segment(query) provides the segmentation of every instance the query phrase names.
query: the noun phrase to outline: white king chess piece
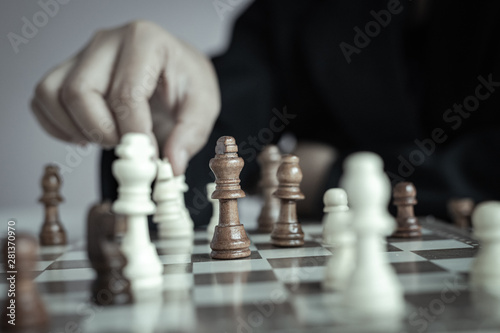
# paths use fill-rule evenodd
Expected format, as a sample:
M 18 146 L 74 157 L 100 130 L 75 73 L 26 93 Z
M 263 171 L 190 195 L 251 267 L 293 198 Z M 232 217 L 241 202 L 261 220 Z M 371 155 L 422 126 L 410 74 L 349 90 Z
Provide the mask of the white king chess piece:
M 115 213 L 125 215 L 127 223 L 127 230 L 123 240 L 121 248 L 128 261 L 123 273 L 130 280 L 134 295 L 146 289 L 160 288 L 162 284 L 163 265 L 159 258 L 155 247 L 150 240 L 147 216 L 155 212 L 155 206 L 150 197 L 151 191 L 151 184 L 156 175 L 156 164 L 152 159 L 154 155 L 154 148 L 147 135 L 139 133 L 127 133 L 122 138 L 116 149 L 116 153 L 119 158 L 112 165 L 113 174 L 118 182 L 118 198 L 113 204 L 112 208 Z

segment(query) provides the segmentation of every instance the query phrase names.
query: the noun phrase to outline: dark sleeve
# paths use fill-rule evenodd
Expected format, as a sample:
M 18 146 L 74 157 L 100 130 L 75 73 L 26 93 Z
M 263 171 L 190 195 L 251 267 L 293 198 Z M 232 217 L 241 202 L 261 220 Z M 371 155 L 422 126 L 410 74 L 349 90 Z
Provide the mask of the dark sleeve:
M 228 50 L 222 55 L 212 59 L 217 73 L 221 92 L 221 114 L 217 120 L 213 131 L 205 147 L 190 161 L 186 174 L 189 190 L 186 196 L 186 205 L 197 226 L 208 224 L 212 210 L 211 206 L 206 197 L 206 184 L 215 180 L 209 167 L 209 160 L 215 156 L 214 150 L 216 141 L 220 136 L 227 135 L 234 136 L 239 147 L 239 155 L 245 160 L 245 165 L 241 174 L 242 188 L 246 191 L 254 182 L 258 168 L 256 161 L 257 154 L 265 145 L 278 140 L 278 134 L 270 130 L 270 120 L 273 108 L 279 105 L 268 43 L 268 27 L 266 23 L 271 20 L 268 13 L 266 1 L 255 1 L 235 23 L 232 37 Z

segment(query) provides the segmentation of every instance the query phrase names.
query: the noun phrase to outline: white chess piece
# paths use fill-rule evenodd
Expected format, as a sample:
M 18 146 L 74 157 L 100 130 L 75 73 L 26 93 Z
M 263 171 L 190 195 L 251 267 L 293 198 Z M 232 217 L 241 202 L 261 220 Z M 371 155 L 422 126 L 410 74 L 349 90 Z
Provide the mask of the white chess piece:
M 176 177 L 175 178 L 178 183 L 179 189 L 180 189 L 180 193 L 181 207 L 183 208 L 184 214 L 184 218 L 186 222 L 190 227 L 194 234 L 194 222 L 191 218 L 189 211 L 186 206 L 185 201 L 184 193 L 188 191 L 190 189 L 185 181 L 185 175 L 183 174 Z
M 211 202 L 213 211 L 210 221 L 207 227 L 207 238 L 210 242 L 212 240 L 215 229 L 215 228 L 218 224 L 219 220 L 219 200 L 217 199 L 212 199 L 212 194 L 215 190 L 216 186 L 216 184 L 212 182 L 213 183 L 209 183 L 206 185 L 207 193 L 207 199 Z
M 153 217 L 153 221 L 158 224 L 158 236 L 163 239 L 168 238 L 190 237 L 194 234 L 192 220 L 190 219 L 184 204 L 184 187 L 185 183 L 180 181 L 178 177 L 174 177 L 172 167 L 167 158 L 158 162 L 158 173 L 157 178 L 153 192 L 153 198 L 157 203 L 157 209 L 156 213 Z
M 346 190 L 349 201 L 352 217 L 351 223 L 356 237 L 356 264 L 343 293 L 343 303 L 351 314 L 375 319 L 386 318 L 399 318 L 404 314 L 405 306 L 402 287 L 394 270 L 385 257 L 384 242 L 384 237 L 389 235 L 395 230 L 396 224 L 395 219 L 388 213 L 387 208 L 391 194 L 391 184 L 383 169 L 383 162 L 379 156 L 373 153 L 366 152 L 354 153 L 346 159 L 344 166 L 344 173 L 340 184 Z
M 484 292 L 492 296 L 500 297 L 500 267 L 498 258 L 500 258 L 500 202 L 496 201 L 488 201 L 478 205 L 474 211 L 472 217 L 475 238 L 479 240 L 481 245 L 480 249 L 473 263 L 470 280 L 471 286 L 474 290 Z
M 324 227 L 323 236 L 323 242 L 328 245 L 332 245 L 333 253 L 328 262 L 325 269 L 325 277 L 322 284 L 324 289 L 331 290 L 344 290 L 348 280 L 352 273 L 355 261 L 355 253 L 354 244 L 355 238 L 351 226 L 350 220 L 351 216 L 347 204 L 347 196 L 344 190 L 339 188 L 333 188 L 325 192 L 324 197 L 324 202 L 325 206 L 324 211 L 326 213 L 323 222 Z
M 340 188 L 333 188 L 326 191 L 323 197 L 324 207 L 323 211 L 325 214 L 322 221 L 323 227 L 323 243 L 326 245 L 331 246 L 335 243 L 337 235 L 336 229 L 339 229 L 338 223 L 342 224 L 342 222 L 337 223 L 337 220 L 343 220 L 347 214 L 349 209 L 347 203 L 347 195 L 344 189 Z
M 112 208 L 115 213 L 125 215 L 127 222 L 127 230 L 123 239 L 121 248 L 128 261 L 124 271 L 125 276 L 129 279 L 134 293 L 147 289 L 159 288 L 162 284 L 163 265 L 158 256 L 155 246 L 151 243 L 149 234 L 147 216 L 155 212 L 155 206 L 150 197 L 151 189 L 151 184 L 156 175 L 156 165 L 153 161 L 154 149 L 147 135 L 138 133 L 129 133 L 124 135 L 116 149 L 116 153 L 119 158 L 112 165 L 113 174 L 118 182 L 118 198 L 113 204 Z

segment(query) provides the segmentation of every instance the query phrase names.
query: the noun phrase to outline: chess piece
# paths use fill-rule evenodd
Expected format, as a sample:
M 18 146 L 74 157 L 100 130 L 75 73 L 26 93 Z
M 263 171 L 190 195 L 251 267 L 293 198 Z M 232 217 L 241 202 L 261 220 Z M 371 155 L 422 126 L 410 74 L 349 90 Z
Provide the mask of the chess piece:
M 404 301 L 402 288 L 394 270 L 385 257 L 385 237 L 391 234 L 394 230 L 396 225 L 394 219 L 387 211 L 387 207 L 390 200 L 391 190 L 390 182 L 383 170 L 383 162 L 378 155 L 368 152 L 362 152 L 349 155 L 344 164 L 344 173 L 339 184 L 346 190 L 350 205 L 352 227 L 356 236 L 356 264 L 346 286 L 342 300 L 345 307 L 354 315 L 371 318 L 400 318 L 404 312 Z
M 167 159 L 163 159 L 162 161 L 158 161 L 158 170 L 157 177 L 153 192 L 153 198 L 157 204 L 156 212 L 152 220 L 158 224 L 158 229 L 159 237 L 163 239 L 170 238 L 189 237 L 193 237 L 193 223 L 189 216 L 184 204 L 184 183 L 181 178 L 174 177 L 171 165 Z
M 473 289 L 488 294 L 500 297 L 500 265 L 498 265 L 498 259 L 500 255 L 500 202 L 496 201 L 488 201 L 478 205 L 472 216 L 475 238 L 479 240 L 481 245 L 480 249 L 473 263 L 470 278 L 470 282 Z
M 350 213 L 347 206 L 347 196 L 344 190 L 340 188 L 333 188 L 325 192 L 324 197 L 325 208 L 324 209 L 325 215 L 323 223 L 324 228 L 323 233 L 323 242 L 333 247 L 333 253 L 327 263 L 325 270 L 325 276 L 322 285 L 325 290 L 344 290 L 354 268 L 355 254 L 354 244 L 355 240 L 354 234 L 351 228 Z
M 279 184 L 278 190 L 274 194 L 280 201 L 280 213 L 278 219 L 275 223 L 271 235 L 271 241 L 273 245 L 283 247 L 297 247 L 304 245 L 304 234 L 300 224 L 297 219 L 296 206 L 296 201 L 305 199 L 305 195 L 301 192 L 299 186 L 302 179 L 302 172 L 299 165 L 299 158 L 293 154 L 283 155 L 277 172 L 277 176 Z
M 46 309 L 35 284 L 32 273 L 36 269 L 36 265 L 38 246 L 35 238 L 28 234 L 18 233 L 15 242 L 15 250 L 10 243 L 6 240 L 3 247 L 3 261 L 7 282 L 15 284 L 15 295 L 7 292 L 8 288 L 5 289 L 7 298 L 2 303 L 2 311 L 0 324 L 3 331 L 30 332 L 33 330 L 42 331 L 48 327 L 49 319 Z M 15 260 L 8 256 L 15 251 Z
M 457 199 L 450 199 L 448 202 L 448 211 L 455 225 L 461 228 L 469 228 L 472 226 L 471 222 L 471 218 L 475 205 L 474 201 L 470 198 L 459 198 L 461 199 L 455 198 Z
M 194 233 L 194 223 L 186 206 L 184 193 L 186 193 L 189 189 L 189 188 L 185 180 L 185 176 L 184 174 L 177 176 L 173 178 L 177 181 L 178 187 L 180 192 L 179 193 L 180 203 L 181 201 L 180 207 L 182 208 L 185 222 L 189 227 L 191 231 L 190 234 L 193 235 Z
M 259 185 L 263 193 L 264 203 L 258 218 L 258 232 L 269 233 L 272 231 L 274 222 L 276 221 L 279 215 L 280 205 L 280 200 L 272 194 L 278 189 L 277 171 L 280 164 L 281 156 L 280 152 L 277 146 L 273 145 L 267 145 L 257 158 L 261 169 L 261 178 Z
M 347 195 L 344 189 L 338 188 L 333 188 L 326 191 L 323 198 L 324 206 L 324 215 L 322 223 L 323 227 L 323 242 L 325 245 L 332 246 L 337 240 L 337 234 L 336 230 L 340 228 L 339 226 L 343 225 L 345 219 L 348 214 Z
M 244 163 L 243 159 L 237 155 L 238 149 L 234 138 L 229 136 L 223 136 L 218 139 L 215 150 L 216 156 L 210 160 L 209 165 L 215 176 L 216 188 L 212 195 L 212 199 L 219 199 L 219 222 L 215 229 L 213 238 L 210 245 L 212 250 L 211 257 L 218 259 L 230 259 L 241 258 L 250 256 L 251 252 L 249 248 L 250 242 L 245 231 L 244 226 L 240 223 L 237 203 L 237 199 L 245 197 L 245 193 L 241 189 L 239 175 L 243 167 Z
M 134 133 L 127 133 L 122 138 L 115 152 L 119 158 L 112 164 L 112 171 L 119 184 L 118 191 L 118 198 L 112 205 L 113 212 L 125 216 L 127 223 L 127 231 L 123 238 L 121 249 L 125 256 L 128 263 L 124 271 L 125 276 L 130 280 L 134 295 L 140 294 L 142 290 L 159 288 L 162 283 L 163 266 L 159 258 L 155 247 L 151 242 L 148 227 L 147 215 L 155 213 L 155 206 L 151 199 L 151 184 L 156 175 L 157 166 L 152 159 L 155 153 L 155 149 L 146 134 Z
M 211 218 L 207 227 L 207 237 L 209 241 L 211 241 L 215 230 L 215 226 L 218 224 L 219 220 L 219 201 L 216 199 L 212 199 L 212 195 L 216 188 L 216 184 L 214 183 L 209 183 L 206 185 L 207 193 L 207 198 L 210 203 L 211 201 L 212 207 L 212 214 Z
M 393 204 L 397 206 L 397 215 L 396 219 L 398 227 L 392 236 L 402 238 L 416 238 L 421 237 L 421 227 L 418 220 L 414 213 L 414 207 L 417 203 L 415 186 L 410 182 L 401 182 L 395 185 L 393 192 L 394 199 Z
M 115 236 L 119 217 L 115 216 L 111 211 L 111 202 L 94 205 L 89 212 L 87 222 L 87 250 L 89 259 L 97 275 L 96 279 L 93 283 L 91 289 L 93 302 L 100 305 L 106 305 L 127 304 L 132 303 L 133 299 L 131 291 L 130 281 L 123 275 L 123 270 L 127 263 L 126 259 L 120 248 Z
M 63 245 L 67 244 L 67 240 L 66 233 L 59 219 L 58 208 L 59 204 L 64 200 L 60 194 L 60 189 L 62 184 L 62 180 L 59 172 L 59 168 L 55 165 L 47 165 L 41 182 L 43 190 L 43 194 L 39 201 L 44 204 L 45 212 L 45 219 L 40 234 L 40 242 L 42 246 L 51 245 Z

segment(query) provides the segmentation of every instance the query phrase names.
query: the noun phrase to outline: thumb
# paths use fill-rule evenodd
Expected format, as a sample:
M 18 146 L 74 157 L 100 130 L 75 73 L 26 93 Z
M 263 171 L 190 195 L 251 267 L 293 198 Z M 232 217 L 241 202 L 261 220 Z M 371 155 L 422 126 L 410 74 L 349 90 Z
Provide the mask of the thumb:
M 188 96 L 179 111 L 174 127 L 167 140 L 163 149 L 163 153 L 171 162 L 174 174 L 177 176 L 185 173 L 189 160 L 205 146 L 219 112 L 220 105 L 218 96 L 206 96 L 204 97 L 199 95 L 195 97 L 192 95 Z

